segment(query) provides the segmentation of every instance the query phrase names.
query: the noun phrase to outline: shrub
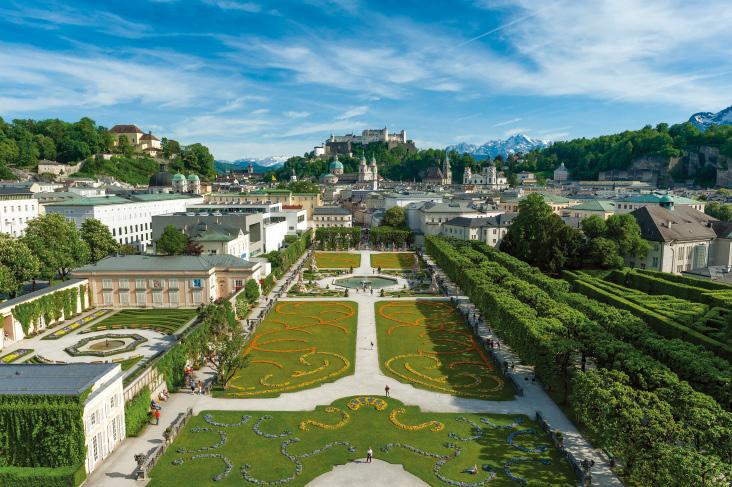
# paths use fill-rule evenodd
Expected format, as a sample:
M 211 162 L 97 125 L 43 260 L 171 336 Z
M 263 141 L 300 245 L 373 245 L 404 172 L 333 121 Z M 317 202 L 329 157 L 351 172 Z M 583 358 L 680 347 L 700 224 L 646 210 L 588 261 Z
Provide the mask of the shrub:
M 55 468 L 41 467 L 0 467 L 0 487 L 76 487 L 82 484 L 86 479 L 86 472 L 83 464 L 79 466 L 71 466 Z
M 125 405 L 125 422 L 126 436 L 131 437 L 138 436 L 143 429 L 149 424 L 149 412 L 151 397 L 150 389 L 146 386 Z

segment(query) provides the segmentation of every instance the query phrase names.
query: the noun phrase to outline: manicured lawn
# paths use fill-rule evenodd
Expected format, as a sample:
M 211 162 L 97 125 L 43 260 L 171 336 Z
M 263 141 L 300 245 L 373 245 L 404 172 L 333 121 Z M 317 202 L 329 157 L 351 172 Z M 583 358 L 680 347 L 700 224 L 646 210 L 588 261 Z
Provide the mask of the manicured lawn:
M 410 270 L 414 268 L 416 254 L 409 252 L 387 252 L 389 253 L 370 254 L 370 264 L 372 268 L 393 269 Z
M 569 465 L 537 424 L 525 417 L 479 414 L 427 413 L 390 398 L 370 397 L 361 399 L 362 405 L 356 406 L 358 399 L 343 398 L 326 407 L 321 406 L 310 412 L 215 411 L 202 413 L 192 419 L 152 471 L 149 487 L 273 485 L 279 480 L 288 479 L 278 484 L 302 486 L 338 465 L 365 458 L 367 448 L 372 447 L 376 459 L 403 465 L 406 470 L 434 486 L 456 485 L 514 487 L 519 481 L 508 476 L 526 479 L 530 485 L 557 486 L 574 486 L 576 481 Z M 363 470 L 364 476 L 377 467 L 360 463 L 353 466 Z M 480 470 L 475 476 L 464 471 L 476 464 Z M 213 479 L 221 474 L 219 482 Z
M 315 258 L 316 266 L 321 269 L 331 269 L 335 268 L 340 269 L 348 269 L 352 267 L 355 268 L 360 266 L 361 256 L 360 254 L 356 254 L 344 252 L 315 252 Z
M 166 334 L 172 334 L 191 319 L 196 316 L 196 310 L 192 309 L 127 309 L 119 312 L 93 325 L 83 332 L 105 330 L 128 329 L 151 329 Z
M 493 363 L 477 341 L 454 306 L 448 301 L 408 300 L 402 301 L 382 301 L 375 304 L 379 358 L 382 372 L 402 382 L 412 384 L 416 387 L 459 396 L 492 400 L 511 400 L 514 396 L 512 388 L 494 368 Z
M 238 375 L 233 378 L 224 392 L 219 391 L 214 394 L 240 398 L 255 397 L 274 397 L 283 392 L 291 392 L 314 387 L 354 373 L 357 304 L 349 301 L 285 301 L 279 303 L 267 316 L 243 351 L 248 360 Z

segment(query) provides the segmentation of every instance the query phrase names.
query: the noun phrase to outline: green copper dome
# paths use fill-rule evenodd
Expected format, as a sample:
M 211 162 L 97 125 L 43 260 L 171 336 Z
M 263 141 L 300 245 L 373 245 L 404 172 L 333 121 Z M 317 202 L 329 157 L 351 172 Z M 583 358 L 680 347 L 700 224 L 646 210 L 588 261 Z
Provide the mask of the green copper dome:
M 177 181 L 186 180 L 185 176 L 182 174 L 180 173 L 178 173 L 174 175 L 172 179 L 173 181 Z
M 199 181 L 199 176 L 193 173 L 189 175 L 187 179 L 190 181 Z

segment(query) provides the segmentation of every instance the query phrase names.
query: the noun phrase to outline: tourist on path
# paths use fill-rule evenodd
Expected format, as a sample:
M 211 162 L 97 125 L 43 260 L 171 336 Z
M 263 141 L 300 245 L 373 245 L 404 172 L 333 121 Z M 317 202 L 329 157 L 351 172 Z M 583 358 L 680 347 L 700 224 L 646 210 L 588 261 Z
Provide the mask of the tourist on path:
M 387 384 L 385 387 L 385 395 L 386 397 L 390 397 L 390 388 Z
M 370 446 L 367 450 L 366 464 L 367 463 L 371 463 L 372 461 L 373 455 L 373 451 L 371 447 Z
M 156 420 L 156 425 L 159 425 L 160 418 L 161 414 L 159 409 L 155 409 L 153 414 Z

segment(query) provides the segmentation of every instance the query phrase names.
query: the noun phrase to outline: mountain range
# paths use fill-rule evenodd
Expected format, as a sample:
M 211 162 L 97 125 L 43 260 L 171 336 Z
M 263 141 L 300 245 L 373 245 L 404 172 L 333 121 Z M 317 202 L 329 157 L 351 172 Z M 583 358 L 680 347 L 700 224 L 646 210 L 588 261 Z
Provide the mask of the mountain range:
M 499 155 L 506 157 L 510 154 L 521 153 L 527 153 L 533 150 L 547 147 L 552 143 L 549 141 L 531 138 L 523 134 L 516 134 L 504 139 L 491 140 L 481 145 L 472 144 L 464 142 L 448 146 L 446 150 L 451 151 L 455 151 L 462 154 L 468 154 L 479 160 L 485 159 L 489 157 L 494 158 Z
M 732 105 L 716 113 L 708 112 L 702 112 L 696 113 L 690 117 L 689 122 L 701 130 L 706 130 L 711 124 L 726 125 L 732 125 Z
M 255 173 L 262 173 L 282 167 L 289 156 L 269 156 L 269 157 L 257 159 L 253 158 L 245 158 L 232 161 L 220 160 L 216 160 L 214 163 L 215 170 L 220 173 L 225 173 L 230 171 L 241 172 L 246 171 L 251 162 Z

